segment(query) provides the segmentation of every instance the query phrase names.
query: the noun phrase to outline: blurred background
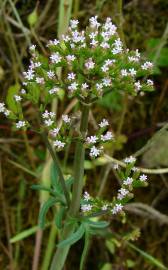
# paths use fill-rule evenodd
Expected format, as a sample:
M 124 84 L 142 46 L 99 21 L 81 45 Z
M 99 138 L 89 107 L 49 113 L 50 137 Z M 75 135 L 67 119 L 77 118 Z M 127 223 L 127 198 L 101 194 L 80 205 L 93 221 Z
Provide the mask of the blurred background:
M 104 117 L 108 119 L 116 136 L 116 144 L 106 146 L 108 154 L 118 159 L 122 159 L 130 154 L 137 153 L 137 166 L 152 169 L 168 168 L 168 121 L 168 48 L 167 44 L 168 32 L 168 0 L 132 0 L 128 1 L 116 0 L 87 0 L 83 1 L 75 0 L 54 1 L 18 0 L 1 0 L 0 5 L 0 102 L 6 101 L 9 107 L 15 109 L 11 96 L 21 88 L 23 78 L 21 73 L 28 68 L 29 54 L 28 49 L 31 44 L 36 44 L 42 54 L 47 55 L 46 44 L 48 40 L 60 37 L 66 30 L 70 18 L 77 18 L 80 22 L 80 29 L 86 26 L 91 16 L 98 15 L 101 21 L 109 16 L 118 27 L 122 39 L 129 49 L 139 49 L 144 56 L 155 64 L 153 76 L 155 91 L 135 98 L 120 95 L 112 92 L 105 97 L 93 107 L 90 119 L 90 128 L 94 130 L 96 122 Z M 10 122 L 1 115 L 0 122 L 0 200 L 1 204 L 0 219 L 0 269 L 19 270 L 47 270 L 56 245 L 58 233 L 52 221 L 52 210 L 48 215 L 49 224 L 43 232 L 37 228 L 39 207 L 46 200 L 47 194 L 40 193 L 31 189 L 32 184 L 50 181 L 50 162 L 44 144 L 39 136 L 30 131 L 24 133 L 13 130 Z M 130 204 L 126 220 L 111 220 L 110 233 L 103 234 L 103 238 L 94 236 L 90 241 L 86 269 L 115 270 L 133 269 L 140 270 L 168 269 L 168 206 L 168 176 L 161 170 L 156 173 L 149 173 L 149 186 L 136 191 L 134 200 Z M 85 179 L 88 192 L 94 196 L 111 199 L 119 185 L 116 174 L 111 165 L 104 162 L 95 163 L 86 159 L 86 175 Z M 65 112 L 65 107 L 70 114 L 77 114 L 76 100 L 69 101 L 63 94 L 59 99 L 54 101 L 52 105 L 58 116 Z M 79 241 L 71 250 L 65 269 L 79 270 L 79 259 L 83 246 L 83 241 Z M 73 169 L 72 165 L 73 151 L 71 148 L 68 159 L 61 154 L 60 160 L 64 166 L 64 173 L 71 173 Z M 28 102 L 23 104 L 26 116 L 33 121 L 36 121 L 34 110 Z

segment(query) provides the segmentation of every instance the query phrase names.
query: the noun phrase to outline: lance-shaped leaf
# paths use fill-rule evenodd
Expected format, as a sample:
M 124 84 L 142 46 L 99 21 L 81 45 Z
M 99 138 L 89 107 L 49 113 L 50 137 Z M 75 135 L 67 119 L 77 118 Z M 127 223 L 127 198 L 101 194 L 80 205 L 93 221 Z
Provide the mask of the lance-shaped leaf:
M 50 207 L 52 207 L 58 200 L 52 197 L 48 199 L 42 206 L 40 210 L 39 217 L 39 226 L 43 229 L 45 225 L 45 223 L 46 215 Z

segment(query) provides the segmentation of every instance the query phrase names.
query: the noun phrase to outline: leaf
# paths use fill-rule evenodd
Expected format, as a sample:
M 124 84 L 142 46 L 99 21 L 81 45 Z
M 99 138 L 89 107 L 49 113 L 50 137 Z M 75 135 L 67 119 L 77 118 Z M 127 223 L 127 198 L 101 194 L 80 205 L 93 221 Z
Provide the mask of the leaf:
M 114 254 L 115 252 L 115 245 L 113 241 L 111 240 L 106 240 L 105 244 L 106 244 L 107 249 L 109 250 L 111 254 Z
M 52 162 L 50 170 L 51 170 L 51 185 L 53 186 L 54 190 L 55 190 L 60 193 L 63 193 L 62 190 L 59 180 L 59 176 L 57 170 L 57 169 L 54 163 Z
M 101 269 L 102 270 L 112 270 L 112 264 L 108 263 L 105 263 Z
M 31 228 L 25 230 L 12 237 L 10 240 L 10 243 L 14 243 L 22 240 L 37 232 L 39 228 L 38 224 L 37 226 L 35 226 Z M 46 227 L 50 226 L 50 224 L 48 224 L 44 227 Z
M 103 221 L 99 221 L 95 222 L 90 220 L 87 220 L 86 222 L 91 228 L 95 228 L 100 229 L 108 227 L 109 223 L 110 222 Z
M 52 189 L 49 188 L 39 184 L 35 184 L 31 186 L 31 189 L 36 190 L 41 190 L 45 191 L 52 192 Z
M 10 110 L 15 114 L 19 113 L 21 110 L 21 108 L 20 103 L 17 103 L 14 98 L 14 95 L 17 95 L 20 89 L 20 85 L 18 84 L 14 84 L 16 85 L 13 85 L 8 88 L 6 100 L 7 105 L 9 109 Z
M 121 95 L 117 92 L 114 91 L 110 92 L 111 93 L 105 95 L 99 102 L 98 100 L 98 104 L 102 105 L 101 106 L 111 110 L 117 111 L 121 111 L 122 107 L 121 102 Z
M 56 199 L 52 197 L 53 198 L 49 198 L 42 206 L 39 213 L 39 226 L 43 229 L 45 225 L 45 221 L 46 215 L 50 207 L 52 207 L 57 201 L 57 199 Z
M 58 229 L 61 229 L 62 227 L 62 222 L 64 215 L 65 211 L 65 207 L 60 207 L 59 211 L 57 213 L 56 211 L 55 219 L 55 223 Z
M 127 241 L 127 245 L 133 249 L 135 250 L 148 261 L 152 264 L 158 267 L 159 269 L 168 270 L 168 268 L 161 263 L 163 262 L 161 262 L 157 259 L 155 258 L 151 255 L 144 251 L 140 249 L 134 245 L 128 242 Z
M 81 224 L 78 228 L 76 232 L 71 234 L 70 237 L 69 237 L 66 239 L 62 241 L 58 244 L 58 247 L 62 248 L 66 246 L 67 245 L 72 245 L 81 239 L 85 232 L 85 228 L 83 224 Z

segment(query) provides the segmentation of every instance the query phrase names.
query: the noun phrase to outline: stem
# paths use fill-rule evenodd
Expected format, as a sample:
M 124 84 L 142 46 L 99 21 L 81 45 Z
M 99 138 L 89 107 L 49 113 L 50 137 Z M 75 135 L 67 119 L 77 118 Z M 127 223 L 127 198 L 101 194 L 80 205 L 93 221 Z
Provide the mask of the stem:
M 67 202 L 68 207 L 70 203 L 69 194 L 67 190 L 64 177 L 61 169 L 59 163 L 58 159 L 54 152 L 50 143 L 45 133 L 46 132 L 42 133 L 43 138 L 47 147 L 47 148 L 49 151 L 53 160 L 58 172 L 59 177 L 62 188 L 64 192 L 65 197 Z
M 62 236 L 62 240 L 63 240 L 70 236 L 73 232 L 75 228 L 76 224 L 73 223 L 73 224 L 69 222 L 69 217 L 76 217 L 78 213 L 80 207 L 80 203 L 83 185 L 84 167 L 85 150 L 83 144 L 83 140 L 85 139 L 87 132 L 88 123 L 89 111 L 89 106 L 83 104 L 81 119 L 80 127 L 80 131 L 82 138 L 77 142 L 76 146 L 74 164 L 74 181 L 72 194 L 72 198 L 69 211 L 67 217 L 65 221 L 65 224 L 61 234 Z M 70 245 L 66 245 L 66 246 L 62 248 L 58 248 L 54 256 L 51 266 L 50 270 L 62 270 L 66 260 L 70 247 Z

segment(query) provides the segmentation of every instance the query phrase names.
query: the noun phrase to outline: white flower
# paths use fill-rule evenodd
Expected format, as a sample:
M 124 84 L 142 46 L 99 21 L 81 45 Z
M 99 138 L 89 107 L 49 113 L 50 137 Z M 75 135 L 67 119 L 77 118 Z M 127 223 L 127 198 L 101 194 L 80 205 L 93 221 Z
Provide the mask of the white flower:
M 117 196 L 118 199 L 121 200 L 129 194 L 129 191 L 127 189 L 123 188 L 122 187 L 119 191 L 118 195 Z
M 101 151 L 101 150 L 97 148 L 94 146 L 93 146 L 90 151 L 90 156 L 92 157 L 96 157 L 100 155 Z
M 128 76 L 128 73 L 126 69 L 122 69 L 121 72 L 121 74 L 124 78 L 124 76 Z
M 56 136 L 57 136 L 60 130 L 60 128 L 55 128 L 51 130 L 50 133 L 51 135 L 55 137 Z
M 110 47 L 110 45 L 106 42 L 102 42 L 100 45 L 101 47 L 105 49 L 109 49 Z
M 124 162 L 128 164 L 130 163 L 134 163 L 136 160 L 136 158 L 132 156 L 125 158 Z
M 107 120 L 105 119 L 103 119 L 99 124 L 99 125 L 101 128 L 109 126 L 109 124 Z
M 153 64 L 150 62 L 148 61 L 146 62 L 141 66 L 143 70 L 145 70 L 149 69 L 153 67 Z
M 30 51 L 34 51 L 36 47 L 36 45 L 31 45 L 29 48 Z
M 77 90 L 78 84 L 75 82 L 74 82 L 68 86 L 68 89 L 72 92 L 76 90 Z
M 44 123 L 46 126 L 50 126 L 55 122 L 51 119 L 46 119 L 44 122 Z
M 103 85 L 107 87 L 111 85 L 111 79 L 109 78 L 104 78 L 102 79 Z
M 103 88 L 103 84 L 101 83 L 96 83 L 96 87 L 99 92 L 101 92 Z
M 59 149 L 60 149 L 64 148 L 65 144 L 65 143 L 59 140 L 57 140 L 53 142 L 53 145 Z
M 49 94 L 54 94 L 58 92 L 59 90 L 59 88 L 55 87 L 49 90 Z
M 79 21 L 77 20 L 70 20 L 70 26 L 72 29 L 76 28 L 79 23 Z
M 136 81 L 138 82 L 134 82 L 136 83 L 134 84 L 137 91 L 138 91 L 142 88 L 142 84 L 141 86 L 140 81 Z
M 109 67 L 107 65 L 103 65 L 101 68 L 102 71 L 105 72 L 109 71 Z
M 67 79 L 70 80 L 70 81 L 75 79 L 76 75 L 76 74 L 72 72 L 68 74 Z
M 117 214 L 117 213 L 122 211 L 123 207 L 124 206 L 120 203 L 119 203 L 115 205 L 112 210 L 112 214 Z
M 136 71 L 134 68 L 130 68 L 129 71 L 131 76 L 135 76 L 137 72 Z
M 99 16 L 94 16 L 96 17 L 91 17 L 89 20 L 91 29 L 92 28 L 98 28 L 100 25 L 100 23 L 98 23 L 97 18 Z
M 147 82 L 147 83 L 149 86 L 153 86 L 154 84 L 152 80 L 148 79 Z
M 5 110 L 5 104 L 4 103 L 0 103 L 0 112 L 4 112 Z
M 143 174 L 144 175 L 141 175 L 139 179 L 140 179 L 141 182 L 145 182 L 147 179 L 147 175 Z
M 29 69 L 27 72 L 23 72 L 23 74 L 25 78 L 25 79 L 30 80 L 32 80 L 34 77 L 34 70 L 33 69 Z
M 56 63 L 56 64 L 60 62 L 61 62 L 62 58 L 58 52 L 54 53 L 50 56 L 50 58 L 52 63 Z
M 81 86 L 82 90 L 86 90 L 89 86 L 87 83 L 83 83 Z
M 47 72 L 48 77 L 51 79 L 55 77 L 55 73 L 54 72 L 50 70 L 50 71 Z
M 89 201 L 90 200 L 90 196 L 88 192 L 85 191 L 83 196 L 85 201 Z
M 20 92 L 22 94 L 26 94 L 26 90 L 25 89 L 21 89 Z
M 34 68 L 40 67 L 41 66 L 41 62 L 34 62 Z
M 119 168 L 119 165 L 117 164 L 113 164 L 113 168 L 116 170 L 120 169 Z
M 36 77 L 36 82 L 39 84 L 44 84 L 45 83 L 44 78 L 40 77 Z
M 92 39 L 90 43 L 91 46 L 96 47 L 98 45 L 98 41 L 94 39 Z
M 85 63 L 85 67 L 89 70 L 89 69 L 93 69 L 95 65 L 95 64 L 92 59 L 93 58 L 89 58 Z
M 101 139 L 103 142 L 106 141 L 113 139 L 114 137 L 112 133 L 113 132 L 108 131 L 105 135 L 101 135 Z
M 135 172 L 139 171 L 139 168 L 135 167 L 134 168 L 133 166 L 132 171 Z
M 62 120 L 66 123 L 70 123 L 71 120 L 69 116 L 68 118 L 68 115 L 62 115 Z
M 122 42 L 120 38 L 119 38 L 114 41 L 114 45 L 117 47 L 121 47 L 122 46 Z
M 49 114 L 51 118 L 54 118 L 56 116 L 55 112 L 50 112 Z
M 47 46 L 54 45 L 56 46 L 60 43 L 59 40 L 55 39 L 53 40 L 49 40 L 48 44 L 47 45 Z
M 129 177 L 127 177 L 123 182 L 124 185 L 131 185 L 133 182 L 133 178 Z
M 48 111 L 49 110 L 44 110 L 46 111 L 42 114 L 42 118 L 47 119 L 45 118 L 49 118 L 50 114 Z
M 108 209 L 108 205 L 106 204 L 102 206 L 101 209 L 101 210 L 106 211 Z
M 140 54 L 138 50 L 139 49 L 136 49 L 135 54 L 137 58 L 140 58 Z
M 139 62 L 139 58 L 138 57 L 130 56 L 129 55 L 128 60 L 131 62 Z
M 10 111 L 6 109 L 4 112 L 4 114 L 5 116 L 9 116 L 10 112 Z
M 86 140 L 87 143 L 92 144 L 96 143 L 98 139 L 97 136 L 89 136 L 91 137 L 87 137 Z
M 67 55 L 66 58 L 68 61 L 69 62 L 73 61 L 77 58 L 73 55 Z
M 21 120 L 16 123 L 16 128 L 20 129 L 21 128 L 25 126 L 26 124 L 26 122 L 25 121 L 21 121 Z
M 18 102 L 22 100 L 22 97 L 18 95 L 14 95 L 14 98 L 16 102 Z
M 85 212 L 91 211 L 92 207 L 92 205 L 90 204 L 84 204 L 82 206 L 81 204 L 81 209 L 84 213 Z

